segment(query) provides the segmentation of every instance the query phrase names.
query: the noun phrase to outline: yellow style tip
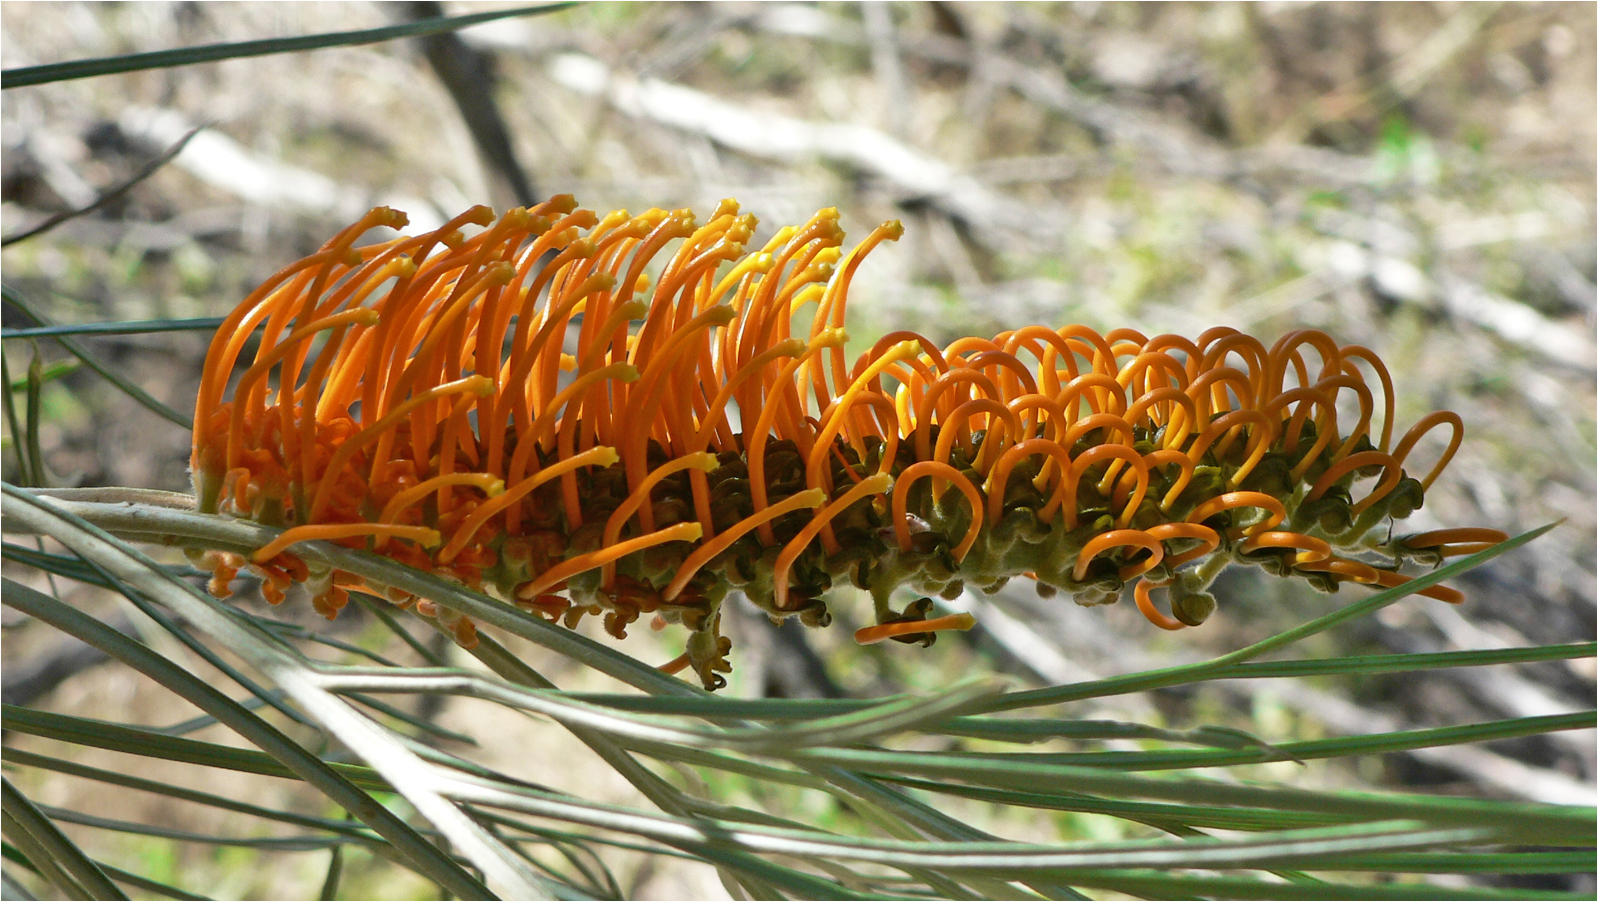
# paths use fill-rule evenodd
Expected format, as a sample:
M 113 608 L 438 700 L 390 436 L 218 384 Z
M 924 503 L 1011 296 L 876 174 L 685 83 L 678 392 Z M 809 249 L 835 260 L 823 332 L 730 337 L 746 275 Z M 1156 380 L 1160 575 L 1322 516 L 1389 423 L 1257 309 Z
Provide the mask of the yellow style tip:
M 704 316 L 707 321 L 716 325 L 725 325 L 737 318 L 739 312 L 729 305 L 723 304 L 711 308 L 705 312 Z
M 466 222 L 481 226 L 486 226 L 492 223 L 495 217 L 492 207 L 480 204 L 472 207 L 463 217 Z
M 484 375 L 474 375 L 466 378 L 465 387 L 468 391 L 479 396 L 486 396 L 494 392 L 494 380 Z
M 842 347 L 847 341 L 849 336 L 843 328 L 835 327 L 824 329 L 814 337 L 808 345 L 818 348 L 827 347 Z
M 397 230 L 409 224 L 409 217 L 405 212 L 386 206 L 380 206 L 372 209 L 371 214 L 374 226 L 382 226 L 392 228 Z
M 858 485 L 873 494 L 885 493 L 893 486 L 893 478 L 887 473 L 877 473 L 862 480 Z

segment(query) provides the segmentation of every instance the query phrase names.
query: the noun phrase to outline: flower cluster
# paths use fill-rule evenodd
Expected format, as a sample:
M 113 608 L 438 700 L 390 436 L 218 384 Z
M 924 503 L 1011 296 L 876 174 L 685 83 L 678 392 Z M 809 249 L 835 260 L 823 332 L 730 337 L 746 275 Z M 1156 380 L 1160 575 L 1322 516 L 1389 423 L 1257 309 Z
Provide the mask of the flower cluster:
M 719 634 L 719 603 L 735 588 L 771 615 L 821 626 L 831 621 L 822 595 L 847 580 L 874 596 L 878 625 L 858 632 L 859 641 L 931 642 L 937 630 L 970 627 L 969 615 L 934 616 L 927 596 L 896 612 L 889 603 L 897 588 L 954 599 L 968 584 L 990 592 L 1017 575 L 1088 605 L 1115 602 L 1131 581 L 1137 605 L 1153 624 L 1172 630 L 1204 622 L 1216 605 L 1205 589 L 1227 563 L 1252 564 L 1332 592 L 1342 582 L 1397 586 L 1400 563 L 1473 551 L 1504 538 L 1494 530 L 1451 530 L 1392 539 L 1378 524 L 1410 515 L 1460 444 L 1461 421 L 1449 411 L 1425 416 L 1394 443 L 1392 382 L 1377 355 L 1314 331 L 1293 332 L 1270 345 L 1221 327 L 1194 338 L 1034 326 L 939 347 L 911 331 L 889 334 L 851 362 L 843 329 L 850 282 L 867 253 L 902 230 L 887 222 L 846 253 L 834 209 L 748 249 L 757 222 L 727 200 L 700 226 L 689 211 L 594 214 L 562 196 L 498 217 L 478 206 L 428 234 L 355 247 L 369 228 L 404 226 L 405 215 L 380 207 L 262 285 L 229 316 L 211 346 L 197 402 L 192 468 L 200 507 L 285 529 L 250 557 L 211 555 L 216 595 L 246 565 L 262 574 L 267 598 L 279 602 L 290 583 L 307 583 L 317 609 L 331 619 L 357 589 L 444 619 L 464 645 L 475 641 L 470 620 L 342 571 L 315 572 L 287 549 L 308 538 L 365 548 L 572 625 L 592 613 L 618 638 L 641 614 L 689 628 L 688 651 L 668 668 L 692 666 L 707 687 L 722 685 L 730 643 Z M 1446 451 L 1420 480 L 1403 469 L 1419 439 L 1441 425 L 1452 431 Z M 240 375 L 239 360 L 258 329 L 259 345 Z M 1422 594 L 1457 602 L 1457 592 L 1436 586 Z M 1164 587 L 1169 615 L 1150 595 Z

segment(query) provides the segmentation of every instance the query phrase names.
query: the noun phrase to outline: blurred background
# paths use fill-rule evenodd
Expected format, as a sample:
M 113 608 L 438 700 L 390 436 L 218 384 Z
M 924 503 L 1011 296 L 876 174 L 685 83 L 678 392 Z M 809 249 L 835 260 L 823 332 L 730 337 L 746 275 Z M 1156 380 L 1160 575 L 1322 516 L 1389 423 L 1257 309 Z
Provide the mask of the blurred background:
M 1595 630 L 1595 8 L 1592 3 L 910 4 L 597 4 L 479 26 L 451 35 L 8 89 L 0 98 L 4 236 L 11 237 L 154 170 L 108 204 L 4 250 L 4 281 L 55 323 L 225 315 L 255 285 L 378 202 L 408 211 L 415 228 L 430 228 L 475 202 L 502 208 L 568 192 L 590 209 L 711 208 L 734 196 L 771 231 L 833 205 L 856 240 L 884 219 L 903 219 L 906 236 L 871 255 L 851 291 L 851 356 L 890 329 L 913 328 L 940 342 L 1038 323 L 1195 334 L 1221 324 L 1273 338 L 1309 326 L 1376 350 L 1394 371 L 1400 430 L 1431 409 L 1454 409 L 1468 424 L 1464 447 L 1402 531 L 1480 524 L 1515 533 L 1561 519 L 1553 533 L 1466 576 L 1462 609 L 1418 599 L 1316 641 L 1325 653 L 1430 651 L 1591 640 Z M 1129 605 L 1084 611 L 1015 583 L 996 596 L 961 598 L 982 626 L 931 648 L 854 648 L 848 637 L 870 605 L 838 597 L 831 631 L 776 630 L 748 608 L 733 623 L 736 695 L 873 695 L 934 687 L 974 670 L 1011 673 L 1019 683 L 1054 684 L 1192 660 L 1233 649 L 1329 610 L 1341 599 L 1252 573 L 1222 580 L 1219 613 L 1201 629 L 1164 635 Z M 1098 702 L 1071 715 L 1237 726 L 1272 740 L 1464 723 L 1590 707 L 1595 674 L 1590 660 L 1345 681 L 1220 683 Z M 356 29 L 495 7 L 477 3 L 156 3 L 5 3 L 0 33 L 5 68 L 202 44 Z M 1586 731 L 1365 758 L 1360 766 L 1260 764 L 1258 773 L 1317 786 L 1375 785 L 1562 802 L 1593 798 L 1593 733 Z M 187 489 L 188 432 L 147 412 L 83 369 L 46 385 L 44 451 L 53 484 Z M 6 611 L 5 700 L 81 712 L 146 705 L 153 724 L 193 711 Z M 84 339 L 97 354 L 176 411 L 190 411 L 208 333 Z M 219 896 L 289 896 L 314 891 L 317 866 L 250 869 L 228 849 L 192 849 L 151 837 L 123 855 L 173 856 L 173 868 L 215 867 Z M 562 730 L 529 726 L 483 760 L 528 762 L 541 782 L 611 780 L 617 801 L 632 801 L 614 774 L 586 772 Z M 639 856 L 626 870 L 629 895 L 723 896 L 716 878 Z M 1086 838 L 1092 819 L 1064 814 L 1056 822 L 995 825 L 1013 838 Z M 381 883 L 382 863 L 367 861 L 349 894 L 426 895 L 429 888 Z M 671 642 L 640 634 L 627 646 L 645 660 L 672 658 Z M 29 785 L 53 804 L 102 787 Z M 545 673 L 602 689 L 598 679 L 546 658 Z M 432 715 L 465 726 L 478 708 L 458 700 Z M 370 626 L 349 615 L 331 628 L 358 639 Z M 14 378 L 28 363 L 15 341 L 6 346 Z M 182 819 L 164 799 L 145 821 Z M 6 329 L 32 324 L 7 304 Z

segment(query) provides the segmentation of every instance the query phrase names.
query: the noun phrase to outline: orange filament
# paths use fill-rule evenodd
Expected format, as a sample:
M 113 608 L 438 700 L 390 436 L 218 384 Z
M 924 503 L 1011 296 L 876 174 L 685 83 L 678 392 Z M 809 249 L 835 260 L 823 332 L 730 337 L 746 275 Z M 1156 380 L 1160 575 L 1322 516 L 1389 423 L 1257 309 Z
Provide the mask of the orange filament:
M 575 575 L 593 569 L 637 551 L 673 541 L 696 542 L 703 533 L 697 521 L 676 524 L 636 538 L 617 543 L 566 561 L 546 571 L 535 580 L 518 588 L 517 596 L 524 599 L 535 598 Z
M 1188 516 L 1187 523 L 1199 523 L 1220 512 L 1242 507 L 1254 507 L 1267 511 L 1270 516 L 1266 521 L 1256 524 L 1238 532 L 1242 534 L 1254 535 L 1269 530 L 1286 519 L 1286 511 L 1281 501 L 1269 495 L 1259 492 L 1246 491 L 1227 493 L 1203 503 Z
M 1474 527 L 1465 527 L 1439 530 L 1408 536 L 1401 540 L 1401 544 L 1407 548 L 1434 550 L 1444 557 L 1474 554 L 1505 541 L 1509 538 L 1508 534 L 1494 529 Z
M 825 503 L 825 493 L 819 489 L 812 489 L 796 494 L 745 520 L 696 549 L 679 568 L 677 573 L 661 595 L 667 601 L 674 600 L 703 566 L 728 548 L 740 538 L 759 525 L 795 511 L 807 508 L 814 509 Z
M 1452 459 L 1461 444 L 1463 436 L 1463 424 L 1459 415 L 1450 411 L 1439 411 L 1429 414 L 1416 423 L 1400 442 L 1393 455 L 1398 465 L 1402 466 L 1408 454 L 1424 434 L 1437 425 L 1446 423 L 1452 427 L 1452 437 L 1446 449 L 1432 469 L 1421 481 L 1422 489 L 1429 489 L 1432 483 Z
M 1097 536 L 1088 542 L 1080 552 L 1072 575 L 1075 581 L 1082 581 L 1092 560 L 1098 555 L 1113 548 L 1122 547 L 1145 548 L 1151 552 L 1150 556 L 1142 561 L 1122 567 L 1118 573 L 1120 580 L 1128 580 L 1148 571 L 1159 564 L 1164 554 L 1163 544 L 1157 539 L 1140 530 L 1118 529 Z
M 907 512 L 908 489 L 914 481 L 925 476 L 946 478 L 962 492 L 971 505 L 970 523 L 959 544 L 952 550 L 956 563 L 962 561 L 980 534 L 983 525 L 982 514 L 982 496 L 965 475 L 948 464 L 937 461 L 920 461 L 906 468 L 895 482 L 891 504 L 895 533 L 900 551 L 910 552 L 912 540 Z M 936 496 L 936 480 L 932 488 Z M 935 496 L 935 502 L 941 499 Z
M 359 524 L 320 524 L 299 526 L 286 530 L 271 542 L 251 555 L 251 559 L 257 563 L 266 563 L 295 543 L 311 540 L 332 540 L 363 536 L 389 536 L 409 539 L 427 547 L 437 546 L 441 539 L 438 531 L 427 527 L 363 523 Z
M 1389 494 L 1399 483 L 1403 474 L 1398 464 L 1391 456 L 1379 451 L 1365 451 L 1350 455 L 1332 466 L 1315 482 L 1306 498 L 1312 501 L 1318 499 L 1333 485 L 1350 472 L 1361 467 L 1378 465 L 1383 467 L 1383 479 L 1371 493 L 1351 507 L 1351 512 L 1357 515 L 1372 504 Z
M 1239 547 L 1243 553 L 1250 553 L 1263 548 L 1272 548 L 1295 549 L 1299 551 L 1295 556 L 1295 563 L 1300 565 L 1322 561 L 1331 557 L 1333 553 L 1330 544 L 1321 539 L 1296 533 L 1283 531 L 1271 531 L 1254 534 Z
M 787 575 L 794 561 L 825 524 L 857 501 L 868 496 L 882 493 L 892 485 L 892 478 L 884 474 L 874 474 L 852 487 L 841 496 L 821 510 L 780 552 L 773 569 L 773 578 L 775 605 L 779 610 L 787 609 L 788 583 Z
M 1220 536 L 1211 528 L 1198 523 L 1179 522 L 1157 525 L 1144 531 L 1150 537 L 1162 542 L 1177 538 L 1200 539 L 1201 545 L 1180 554 L 1164 558 L 1163 561 L 1168 568 L 1173 570 L 1182 565 L 1206 556 L 1218 548 L 1221 542 Z
M 857 630 L 854 636 L 856 643 L 863 646 L 876 644 L 896 636 L 909 635 L 939 631 L 968 631 L 976 625 L 976 619 L 969 613 L 957 613 L 927 620 L 898 621 L 864 628 Z
M 1139 610 L 1149 622 L 1162 629 L 1169 631 L 1176 631 L 1187 628 L 1188 624 L 1167 615 L 1156 608 L 1150 595 L 1150 589 L 1169 585 L 1165 582 L 1155 583 L 1145 578 L 1138 581 L 1134 589 L 1134 599 Z

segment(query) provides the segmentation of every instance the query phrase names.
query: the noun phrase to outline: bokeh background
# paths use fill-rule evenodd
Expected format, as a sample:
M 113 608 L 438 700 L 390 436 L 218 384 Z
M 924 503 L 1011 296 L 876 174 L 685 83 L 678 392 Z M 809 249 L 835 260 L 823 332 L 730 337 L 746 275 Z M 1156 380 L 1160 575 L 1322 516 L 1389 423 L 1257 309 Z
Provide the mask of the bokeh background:
M 500 208 L 566 192 L 594 210 L 692 207 L 704 213 L 729 196 L 762 218 L 760 236 L 833 205 L 856 238 L 884 219 L 903 219 L 906 237 L 873 253 L 851 293 L 851 354 L 891 329 L 912 328 L 940 342 L 1037 323 L 1190 334 L 1226 324 L 1264 337 L 1310 326 L 1377 350 L 1394 370 L 1400 428 L 1434 408 L 1459 411 L 1468 428 L 1460 454 L 1404 530 L 1480 524 L 1517 532 L 1560 519 L 1558 530 L 1464 578 L 1463 608 L 1416 600 L 1322 640 L 1326 651 L 1404 652 L 1589 640 L 1595 633 L 1595 6 L 1589 3 L 1193 4 L 599 4 L 479 26 L 449 37 L 249 59 L 8 90 L 0 97 L 4 235 L 95 200 L 203 125 L 174 159 L 112 204 L 4 250 L 4 279 L 57 323 L 223 315 L 258 282 L 378 202 L 402 208 L 424 229 L 479 201 Z M 1015 583 L 993 598 L 966 596 L 982 627 L 931 648 L 854 649 L 847 637 L 869 606 L 838 599 L 839 625 L 823 634 L 773 628 L 748 611 L 729 626 L 738 646 L 731 692 L 746 695 L 880 695 L 988 669 L 1039 685 L 1119 673 L 1229 651 L 1336 605 L 1292 581 L 1237 576 L 1219 585 L 1220 611 L 1204 628 L 1172 636 L 1151 628 L 1128 603 L 1086 612 Z M 1236 726 L 1279 740 L 1471 722 L 1591 706 L 1593 661 L 1316 683 L 1259 681 L 1128 697 L 1072 714 Z M 6 3 L 0 13 L 5 68 L 198 44 L 374 27 L 410 18 L 494 8 L 488 3 Z M 1367 758 L 1360 766 L 1262 764 L 1259 774 L 1316 785 L 1374 784 L 1558 802 L 1593 798 L 1592 732 Z M 187 488 L 188 436 L 82 370 L 47 385 L 44 449 L 55 484 Z M 6 611 L 5 698 L 85 714 L 116 708 L 170 724 L 193 711 Z M 213 870 L 219 896 L 289 896 L 315 892 L 320 862 L 83 830 L 72 836 L 111 857 Z M 191 409 L 207 334 L 92 338 L 93 350 L 176 410 Z M 591 768 L 559 729 L 513 728 L 482 760 L 634 802 L 615 775 Z M 618 866 L 631 896 L 724 896 L 714 876 L 639 856 Z M 67 805 L 94 791 L 129 819 L 181 824 L 182 805 L 65 781 L 28 785 L 33 797 Z M 427 896 L 427 885 L 395 883 L 380 861 L 352 861 L 350 895 Z M 1000 835 L 1041 840 L 1091 836 L 1094 820 L 1064 815 L 1049 822 L 994 824 Z M 468 730 L 477 707 L 457 700 L 431 715 Z M 628 641 L 645 660 L 676 654 L 647 634 Z M 353 638 L 378 634 L 352 615 L 331 628 Z M 9 343 L 13 375 L 28 361 Z

